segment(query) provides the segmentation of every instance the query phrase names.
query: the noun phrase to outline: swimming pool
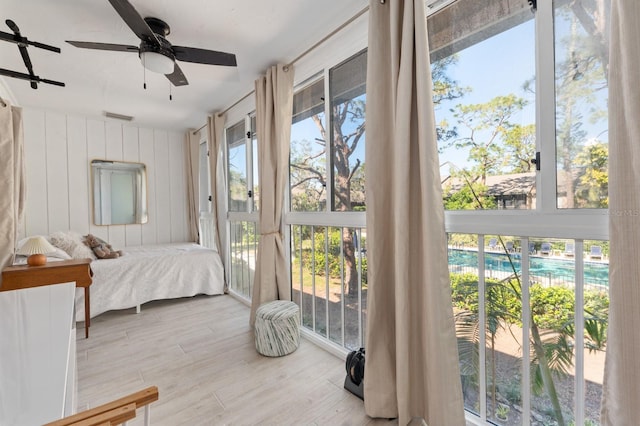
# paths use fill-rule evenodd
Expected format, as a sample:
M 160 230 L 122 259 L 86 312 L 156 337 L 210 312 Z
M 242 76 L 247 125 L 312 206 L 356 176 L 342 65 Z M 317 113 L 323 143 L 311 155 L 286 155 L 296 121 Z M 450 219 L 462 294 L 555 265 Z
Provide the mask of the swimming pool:
M 575 261 L 570 259 L 562 259 L 533 256 L 529 256 L 529 273 L 533 280 L 541 280 L 541 279 L 573 285 L 575 273 Z M 477 269 L 478 263 L 477 251 L 454 249 L 450 248 L 448 252 L 449 264 L 451 272 L 472 272 Z M 584 281 L 585 285 L 603 286 L 608 287 L 609 275 L 609 265 L 605 263 L 584 261 Z M 492 272 L 505 273 L 512 273 L 512 269 L 506 254 L 485 252 L 485 270 L 488 276 L 492 276 Z M 511 255 L 516 271 L 521 273 L 521 263 L 520 254 Z

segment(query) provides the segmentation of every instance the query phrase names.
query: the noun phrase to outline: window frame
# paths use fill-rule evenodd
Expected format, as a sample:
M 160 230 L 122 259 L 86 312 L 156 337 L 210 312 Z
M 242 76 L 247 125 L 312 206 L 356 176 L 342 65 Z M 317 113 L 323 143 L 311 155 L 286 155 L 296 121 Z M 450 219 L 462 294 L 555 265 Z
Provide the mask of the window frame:
M 448 233 L 476 233 L 526 236 L 530 238 L 540 237 L 577 238 L 592 240 L 609 240 L 608 217 L 608 209 L 596 209 L 586 208 L 574 209 L 558 208 L 556 197 L 556 131 L 555 62 L 554 3 L 549 1 L 539 2 L 534 17 L 536 48 L 535 64 L 536 68 L 536 151 L 540 152 L 540 169 L 536 174 L 536 207 L 532 209 L 512 210 L 483 210 L 457 211 L 445 210 L 445 228 Z
M 290 192 L 288 188 L 284 217 L 285 225 L 311 225 L 339 227 L 349 227 L 366 228 L 366 211 L 347 211 L 343 212 L 333 210 L 333 173 L 332 146 L 327 146 L 325 154 L 325 164 L 327 172 L 326 199 L 324 210 L 319 212 L 302 212 L 290 210 Z M 322 70 L 313 74 L 299 83 L 294 85 L 294 94 L 310 86 L 320 80 L 324 78 L 324 103 L 325 129 L 328 135 L 332 132 L 333 124 L 329 122 L 331 118 L 330 85 L 330 70 L 369 49 L 365 46 L 356 49 L 347 51 L 342 50 L 342 55 L 327 58 L 323 64 Z M 287 187 L 290 188 L 290 176 L 287 175 Z
M 485 294 L 484 252 L 480 249 L 485 246 L 485 235 L 513 236 L 520 240 L 522 247 L 527 247 L 531 239 L 543 238 L 566 239 L 574 241 L 576 253 L 582 253 L 586 240 L 600 240 L 609 241 L 608 209 L 580 208 L 559 208 L 557 204 L 556 111 L 556 85 L 555 28 L 554 21 L 555 5 L 553 0 L 537 3 L 537 9 L 534 13 L 535 39 L 535 81 L 536 99 L 535 114 L 536 136 L 536 151 L 540 153 L 540 169 L 536 174 L 536 207 L 532 209 L 460 210 L 445 210 L 445 231 L 450 234 L 474 234 L 478 236 L 479 256 L 478 272 L 479 278 L 479 294 Z M 576 424 L 583 424 L 585 407 L 584 352 L 580 350 L 575 352 L 574 402 L 574 412 Z M 486 390 L 487 386 L 485 374 L 480 374 L 480 414 L 467 412 L 466 418 L 468 422 L 481 425 L 490 424 L 485 416 L 487 412 Z M 575 306 L 584 306 L 584 258 L 575 255 Z M 530 330 L 530 290 L 528 285 L 522 285 L 522 330 Z M 525 385 L 521 395 L 523 412 L 531 412 L 531 388 Z M 522 342 L 523 364 L 529 364 L 530 342 L 523 335 Z M 574 323 L 579 331 L 579 324 L 584 324 L 584 309 L 574 309 Z M 584 335 L 576 332 L 574 345 L 579 348 L 584 347 Z M 523 368 L 521 383 L 530 383 L 529 369 Z M 522 282 L 529 282 L 529 268 L 523 268 Z M 523 249 L 521 262 L 529 264 L 529 252 Z M 485 312 L 485 299 L 483 295 L 479 299 L 479 312 Z M 479 364 L 485 366 L 485 351 L 481 350 Z M 486 327 L 481 318 L 480 327 L 483 331 Z M 529 424 L 529 418 L 523 418 L 523 424 Z M 480 345 L 484 346 L 482 338 Z
M 212 202 L 210 198 L 212 194 L 211 187 L 210 152 L 209 148 L 207 132 L 201 131 L 199 134 L 199 140 L 198 144 L 199 150 L 199 165 L 201 165 L 202 157 L 201 159 L 203 145 L 206 149 L 206 174 L 207 184 L 206 191 L 209 193 L 206 197 L 206 209 L 203 209 L 202 203 L 203 199 L 200 192 L 204 189 L 199 185 L 199 192 L 198 197 L 199 203 L 198 210 L 200 214 L 212 213 Z M 202 183 L 203 168 L 199 167 L 199 183 Z
M 232 215 L 238 220 L 244 220 L 246 214 L 253 218 L 258 209 L 254 207 L 254 180 L 253 171 L 254 161 L 258 161 L 258 153 L 253 153 L 253 143 L 254 135 L 251 129 L 251 120 L 255 115 L 255 111 L 232 123 L 224 127 L 225 165 L 225 179 L 227 183 L 227 190 L 229 193 L 229 184 L 230 180 L 229 169 L 229 158 L 228 158 L 230 146 L 227 137 L 227 130 L 242 123 L 244 127 L 243 134 L 243 141 L 235 141 L 236 146 L 244 145 L 245 149 L 246 182 L 245 191 L 247 195 L 246 201 L 246 209 L 241 211 L 230 210 L 230 199 L 228 193 L 226 198 L 228 218 Z

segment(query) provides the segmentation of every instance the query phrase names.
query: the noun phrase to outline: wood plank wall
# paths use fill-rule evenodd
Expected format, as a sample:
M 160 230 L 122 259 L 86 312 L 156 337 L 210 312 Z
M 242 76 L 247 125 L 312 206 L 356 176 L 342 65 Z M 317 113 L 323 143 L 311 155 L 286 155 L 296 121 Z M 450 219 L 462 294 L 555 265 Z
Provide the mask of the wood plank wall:
M 106 240 L 116 248 L 161 243 L 188 241 L 186 181 L 185 176 L 184 134 L 149 128 L 139 128 L 132 124 L 88 118 L 28 108 L 24 108 L 24 124 L 25 154 L 27 173 L 27 197 L 25 217 L 20 230 L 20 237 L 35 235 L 47 235 L 54 232 L 72 230 L 83 234 L 92 233 Z M 93 225 L 91 202 L 90 168 L 89 164 L 92 159 L 103 159 L 144 163 L 147 168 L 149 218 L 147 224 L 99 226 Z

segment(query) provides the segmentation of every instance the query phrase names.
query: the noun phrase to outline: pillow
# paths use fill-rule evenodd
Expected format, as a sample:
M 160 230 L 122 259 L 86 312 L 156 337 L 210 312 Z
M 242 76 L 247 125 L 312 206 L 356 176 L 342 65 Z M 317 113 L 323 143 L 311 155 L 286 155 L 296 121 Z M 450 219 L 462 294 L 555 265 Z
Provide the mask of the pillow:
M 76 259 L 88 258 L 95 259 L 96 258 L 92 250 L 84 244 L 82 236 L 78 233 L 71 231 L 66 232 L 56 232 L 50 235 L 50 239 L 52 244 L 66 252 L 71 258 Z
M 50 253 L 47 253 L 46 256 L 48 258 L 54 258 L 64 260 L 68 260 L 73 258 L 69 254 L 63 250 L 59 248 L 54 246 L 55 247 L 55 251 Z

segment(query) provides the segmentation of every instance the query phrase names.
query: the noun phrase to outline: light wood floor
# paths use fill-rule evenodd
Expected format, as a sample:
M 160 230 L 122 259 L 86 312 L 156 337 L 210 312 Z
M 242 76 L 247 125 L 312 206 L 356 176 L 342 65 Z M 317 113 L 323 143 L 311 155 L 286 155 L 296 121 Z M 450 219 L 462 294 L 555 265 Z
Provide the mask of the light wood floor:
M 84 329 L 80 326 L 77 332 L 78 364 L 78 405 L 80 410 L 93 407 L 152 385 L 158 385 L 160 400 L 152 404 L 151 417 L 152 425 L 368 425 L 372 424 L 395 425 L 396 421 L 374 420 L 365 415 L 362 401 L 343 389 L 344 362 L 302 338 L 297 351 L 285 357 L 271 358 L 260 356 L 254 348 L 253 333 L 248 324 L 249 308 L 230 296 L 201 296 L 193 298 L 153 302 L 143 305 L 141 314 L 136 314 L 134 309 L 109 312 L 92 319 L 89 339 L 84 339 Z M 129 425 L 142 425 L 143 412 L 139 409 L 138 418 Z

